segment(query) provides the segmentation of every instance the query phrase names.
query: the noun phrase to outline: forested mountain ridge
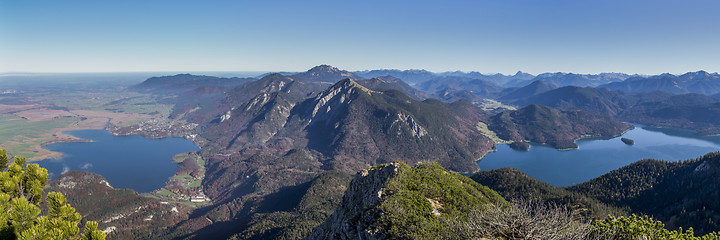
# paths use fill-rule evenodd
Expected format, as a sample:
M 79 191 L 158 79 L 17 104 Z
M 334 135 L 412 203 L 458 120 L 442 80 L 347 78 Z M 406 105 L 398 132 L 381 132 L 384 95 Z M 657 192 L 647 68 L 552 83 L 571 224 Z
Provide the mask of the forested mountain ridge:
M 511 102 L 519 106 L 524 106 L 532 104 L 540 104 L 552 107 L 564 109 L 569 109 L 573 108 L 580 109 L 593 113 L 614 116 L 621 112 L 631 104 L 627 98 L 623 97 L 623 94 L 604 89 L 585 87 L 567 86 L 550 90 L 515 100 Z
M 637 213 L 646 214 L 664 222 L 668 227 L 673 228 L 681 227 L 685 229 L 692 227 L 698 233 L 703 234 L 720 229 L 720 189 L 717 183 L 720 179 L 720 153 L 715 152 L 696 159 L 679 162 L 671 162 L 647 159 L 634 163 L 578 185 L 569 187 L 568 190 L 575 192 L 582 193 L 606 203 L 620 207 L 626 207 Z
M 588 219 L 600 219 L 609 215 L 620 216 L 628 214 L 627 210 L 616 207 L 602 202 L 594 198 L 585 195 L 581 193 L 573 192 L 561 187 L 555 187 L 531 177 L 521 171 L 511 168 L 498 169 L 478 172 L 469 177 L 479 183 L 492 189 L 508 200 L 527 200 L 538 199 L 548 202 L 566 206 L 571 210 L 576 217 Z
M 147 91 L 178 91 L 189 90 L 204 87 L 224 87 L 237 86 L 249 81 L 256 80 L 253 78 L 239 78 L 235 77 L 231 78 L 223 78 L 211 76 L 184 74 L 178 74 L 171 76 L 153 77 L 146 80 L 141 83 L 131 87 L 131 89 Z
M 610 117 L 592 114 L 578 110 L 559 110 L 541 105 L 533 104 L 526 107 L 513 111 L 506 111 L 498 114 L 490 118 L 488 128 L 493 131 L 502 139 L 520 142 L 531 142 L 548 144 L 558 149 L 572 149 L 577 147 L 574 141 L 583 137 L 605 137 L 618 136 L 633 127 L 618 121 Z
M 620 114 L 617 118 L 643 124 L 664 127 L 669 127 L 693 129 L 699 135 L 703 136 L 720 134 L 720 104 L 716 99 L 701 95 L 697 98 L 690 95 L 700 95 L 698 94 L 686 94 L 668 98 L 664 101 L 648 102 L 636 105 Z M 699 100 L 693 103 L 693 98 Z
M 257 80 L 254 78 L 223 78 L 211 76 L 184 74 L 179 74 L 171 76 L 151 77 L 140 83 L 132 86 L 128 89 L 135 91 L 155 94 L 158 98 L 158 102 L 174 105 L 169 117 L 171 119 L 182 119 L 191 122 L 201 124 L 208 120 L 208 116 L 218 115 L 218 110 L 222 106 L 221 101 L 227 91 L 235 87 Z
M 70 204 L 77 207 L 78 212 L 82 212 L 87 220 L 98 221 L 100 230 L 106 231 L 110 238 L 120 239 L 127 238 L 141 238 L 150 239 L 153 235 L 166 234 L 170 227 L 187 218 L 187 214 L 191 208 L 182 204 L 162 202 L 156 199 L 145 197 L 129 189 L 115 189 L 101 176 L 93 173 L 78 171 L 68 171 L 49 183 L 46 191 L 57 191 L 66 195 Z

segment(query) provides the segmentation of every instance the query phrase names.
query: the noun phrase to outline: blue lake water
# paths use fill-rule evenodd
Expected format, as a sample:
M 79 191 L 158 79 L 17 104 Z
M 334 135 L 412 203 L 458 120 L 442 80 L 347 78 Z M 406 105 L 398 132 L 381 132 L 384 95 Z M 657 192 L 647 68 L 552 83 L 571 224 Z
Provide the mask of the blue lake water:
M 141 193 L 149 192 L 161 188 L 175 172 L 179 164 L 172 162 L 172 157 L 177 154 L 200 149 L 192 141 L 181 138 L 150 139 L 135 135 L 131 136 L 115 136 L 105 130 L 75 130 L 66 133 L 82 139 L 92 140 L 94 142 L 77 142 L 52 144 L 43 148 L 64 154 L 60 159 L 48 159 L 38 162 L 40 166 L 48 169 L 52 180 L 65 171 L 72 170 L 88 171 L 99 174 L 106 178 L 111 185 L 116 188 L 129 188 Z
M 546 145 L 531 144 L 531 149 L 527 152 L 513 150 L 508 145 L 502 144 L 497 146 L 497 151 L 488 153 L 478 164 L 481 170 L 488 170 L 509 167 L 515 168 L 539 180 L 555 186 L 568 186 L 581 183 L 639 160 L 648 158 L 672 161 L 684 160 L 697 158 L 709 152 L 720 151 L 720 136 L 697 136 L 692 130 L 667 128 L 658 128 L 639 125 L 635 125 L 635 129 L 626 132 L 623 136 L 611 139 L 590 139 L 576 141 L 580 149 L 560 151 Z M 635 145 L 626 145 L 620 140 L 623 137 L 635 140 Z

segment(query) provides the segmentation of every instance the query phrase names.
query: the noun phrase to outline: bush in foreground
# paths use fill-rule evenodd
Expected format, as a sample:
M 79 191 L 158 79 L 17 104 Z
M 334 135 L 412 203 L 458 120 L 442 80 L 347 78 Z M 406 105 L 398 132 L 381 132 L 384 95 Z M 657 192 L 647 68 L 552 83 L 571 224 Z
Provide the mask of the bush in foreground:
M 514 207 L 504 207 L 496 205 L 487 205 L 482 209 L 474 209 L 469 215 L 467 221 L 462 221 L 448 224 L 457 227 L 456 231 L 465 239 L 479 239 L 483 238 L 502 239 L 524 239 L 528 240 L 561 239 L 576 240 L 585 239 L 602 239 L 592 234 L 592 227 L 590 223 L 581 221 L 574 221 L 572 212 L 560 205 L 550 204 L 540 201 L 521 200 L 513 202 Z
M 664 228 L 664 224 L 660 221 L 656 221 L 647 216 L 641 217 L 634 215 L 627 217 L 617 217 L 609 216 L 605 219 L 601 221 L 595 221 L 592 225 L 594 232 L 598 234 L 602 234 L 607 239 L 615 239 L 624 240 L 639 239 L 656 240 L 667 239 L 690 240 L 703 240 L 720 239 L 720 236 L 716 231 L 700 237 L 695 236 L 692 228 L 685 231 L 681 228 L 677 230 L 671 231 Z
M 41 210 L 39 206 L 42 202 L 43 190 L 48 180 L 47 169 L 42 168 L 37 164 L 25 164 L 26 159 L 21 157 L 15 157 L 13 163 L 8 166 L 9 160 L 6 150 L 0 150 L 0 239 L 105 239 L 105 234 L 97 229 L 98 223 L 90 221 L 86 223 L 85 229 L 81 234 L 78 226 L 81 219 L 80 214 L 76 213 L 74 208 L 68 204 L 64 196 L 58 192 L 48 193 L 47 197 L 48 215 L 40 216 Z
M 505 208 L 495 205 L 487 205 L 482 209 L 473 210 L 469 215 L 467 221 L 458 221 L 446 223 L 451 226 L 455 226 L 455 230 L 463 239 L 481 239 L 485 238 L 496 239 L 565 239 L 570 240 L 593 239 L 634 240 L 663 240 L 667 239 L 686 240 L 711 240 L 720 239 L 720 235 L 716 231 L 700 237 L 695 236 L 692 228 L 685 231 L 681 229 L 671 231 L 664 228 L 664 224 L 647 216 L 642 217 L 634 215 L 627 217 L 619 217 L 609 216 L 604 219 L 591 222 L 574 219 L 572 212 L 563 206 L 537 201 L 520 200 L 513 202 L 514 207 Z

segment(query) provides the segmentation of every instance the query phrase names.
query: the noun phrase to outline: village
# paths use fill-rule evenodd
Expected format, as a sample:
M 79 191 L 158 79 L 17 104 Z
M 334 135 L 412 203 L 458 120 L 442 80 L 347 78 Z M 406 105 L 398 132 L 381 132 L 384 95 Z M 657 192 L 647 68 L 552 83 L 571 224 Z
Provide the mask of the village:
M 150 119 L 152 120 L 143 121 L 133 125 L 125 127 L 109 126 L 109 130 L 115 135 L 141 135 L 145 137 L 152 138 L 179 137 L 184 137 L 190 139 L 194 137 L 192 131 L 198 124 L 186 123 L 178 121 L 166 121 L 155 119 Z
M 211 199 L 205 195 L 202 186 L 202 181 L 205 176 L 204 159 L 195 152 L 189 152 L 176 155 L 172 160 L 180 165 L 178 167 L 174 176 L 171 177 L 164 187 L 146 195 L 149 197 L 157 198 L 163 201 L 180 203 L 192 206 L 202 206 L 210 203 Z

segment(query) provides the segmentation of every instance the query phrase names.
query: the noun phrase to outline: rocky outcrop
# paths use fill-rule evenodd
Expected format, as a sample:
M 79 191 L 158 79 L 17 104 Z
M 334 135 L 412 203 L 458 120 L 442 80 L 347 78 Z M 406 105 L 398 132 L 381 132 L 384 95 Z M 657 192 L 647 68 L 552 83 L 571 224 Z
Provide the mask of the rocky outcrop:
M 353 95 L 356 91 L 362 91 L 371 94 L 376 92 L 366 88 L 354 81 L 348 78 L 341 81 L 319 94 L 314 100 L 315 103 L 313 109 L 311 116 L 313 118 L 315 118 L 319 112 L 319 111 L 327 113 L 331 111 L 331 109 L 336 108 L 340 105 L 344 104 L 348 104 L 352 101 Z
M 373 206 L 377 206 L 380 202 L 384 193 L 384 187 L 387 181 L 399 173 L 400 164 L 396 163 L 390 163 L 367 169 L 362 170 L 352 181 L 346 192 L 340 205 L 334 212 L 322 225 L 315 229 L 307 239 L 384 239 L 384 235 L 379 231 L 373 228 L 372 224 L 379 218 L 380 214 Z
M 392 122 L 391 127 L 399 123 L 405 123 L 410 130 L 410 132 L 414 138 L 415 137 L 419 138 L 429 134 L 428 133 L 427 130 L 420 125 L 413 117 L 402 113 L 398 113 L 397 115 L 397 119 Z M 401 135 L 402 134 L 400 130 L 400 128 L 398 128 L 397 135 Z

